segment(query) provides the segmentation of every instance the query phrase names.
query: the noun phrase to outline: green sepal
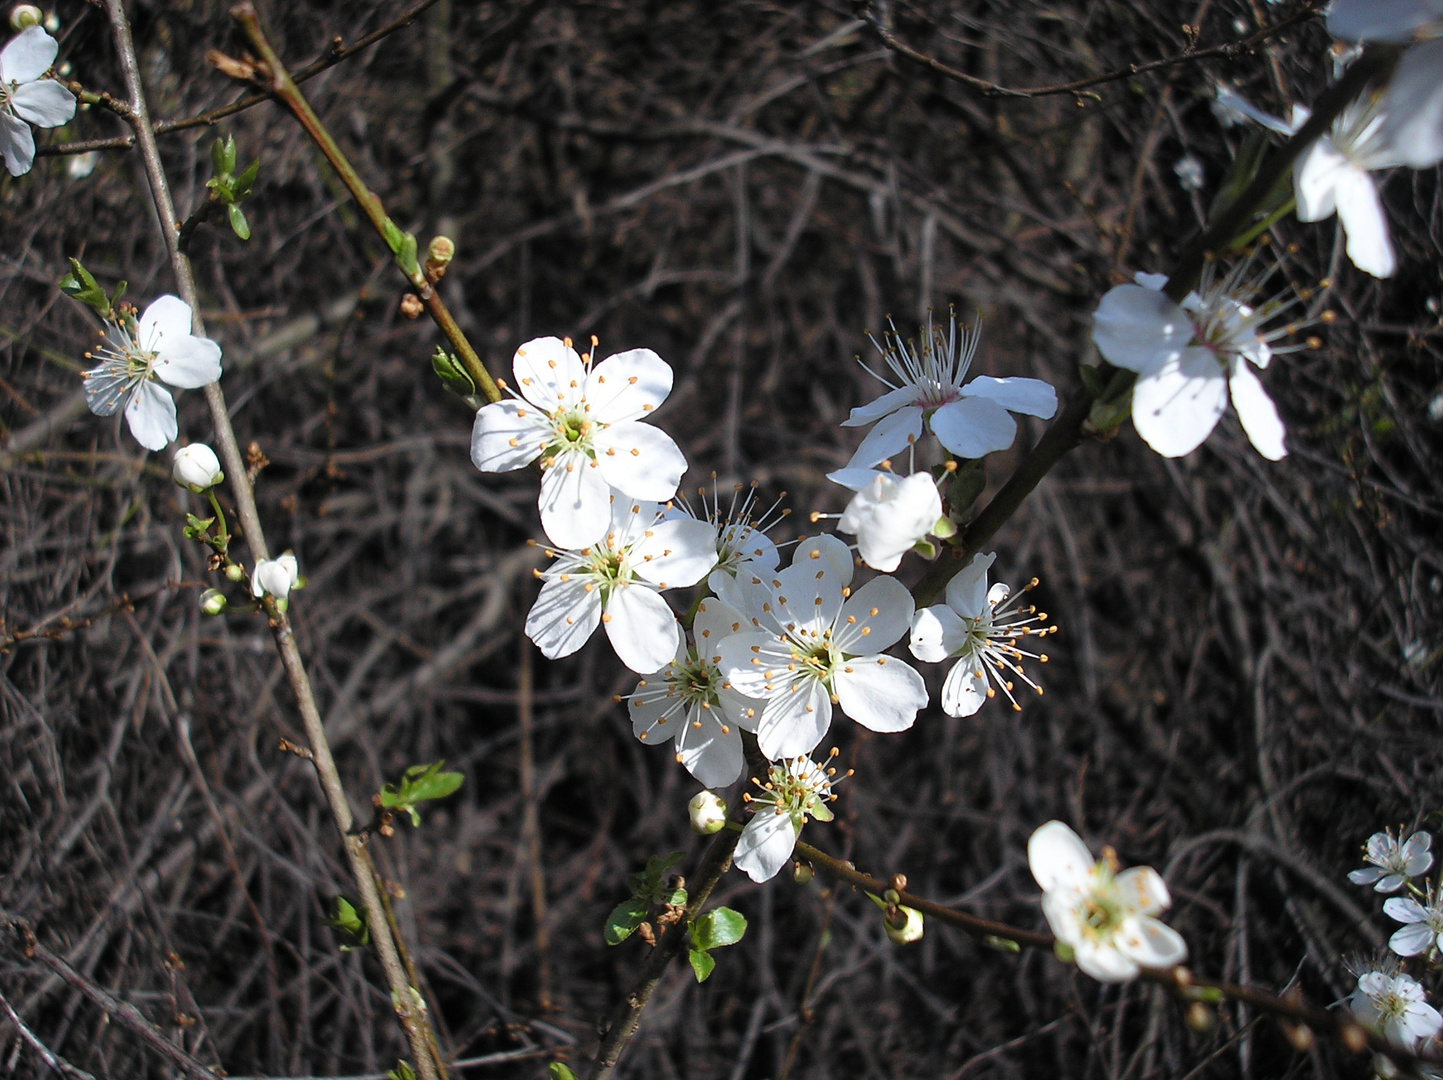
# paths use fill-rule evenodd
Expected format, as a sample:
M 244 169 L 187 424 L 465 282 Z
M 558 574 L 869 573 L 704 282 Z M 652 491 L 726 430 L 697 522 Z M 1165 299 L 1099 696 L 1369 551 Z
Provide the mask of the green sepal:
M 708 952 L 693 947 L 689 951 L 688 958 L 698 983 L 704 982 L 714 970 L 716 961 Z
M 202 519 L 191 513 L 186 513 L 187 523 L 183 531 L 184 538 L 188 540 L 201 539 L 207 537 L 210 529 L 216 519 L 212 517 Z
M 951 538 L 959 532 L 957 524 L 948 517 L 944 516 L 939 518 L 930 531 L 930 535 L 940 539 L 946 540 Z
M 983 945 L 996 951 L 1012 954 L 1019 954 L 1021 950 L 1020 944 L 1015 940 L 995 935 L 986 935 L 982 940 Z
M 243 211 L 238 205 L 232 203 L 227 206 L 227 213 L 230 226 L 235 235 L 242 241 L 248 240 L 251 235 L 250 227 Z
M 366 915 L 363 909 L 358 909 L 346 896 L 338 895 L 333 899 L 332 915 L 324 920 L 325 924 L 333 929 L 340 940 L 340 947 L 343 952 L 369 945 L 370 933 Z
M 468 400 L 476 395 L 476 384 L 457 358 L 438 346 L 431 359 L 433 369 L 448 391 Z
M 604 928 L 604 939 L 607 945 L 613 946 L 621 943 L 631 936 L 645 919 L 650 905 L 644 900 L 634 897 L 614 907 L 607 917 Z
M 410 1064 L 407 1060 L 402 1059 L 398 1061 L 397 1066 L 386 1073 L 388 1080 L 416 1080 L 416 1075 Z
M 561 1062 L 551 1062 L 548 1067 L 548 1080 L 577 1080 L 575 1074 L 568 1066 Z
M 936 544 L 924 538 L 918 540 L 914 545 L 912 550 L 922 557 L 929 560 L 935 558 L 938 550 Z
M 1071 946 L 1060 940 L 1054 941 L 1053 951 L 1057 958 L 1064 963 L 1069 964 L 1075 963 L 1075 952 Z
M 747 920 L 741 913 L 726 907 L 718 907 L 703 914 L 694 921 L 691 934 L 694 949 L 705 951 L 734 944 L 742 939 L 747 929 Z
M 380 804 L 383 808 L 405 811 L 409 814 L 413 826 L 419 826 L 420 820 L 414 804 L 447 797 L 456 791 L 464 781 L 463 774 L 456 772 L 441 772 L 445 760 L 441 760 L 427 764 L 410 766 L 405 772 L 399 784 L 385 784 L 379 794 Z

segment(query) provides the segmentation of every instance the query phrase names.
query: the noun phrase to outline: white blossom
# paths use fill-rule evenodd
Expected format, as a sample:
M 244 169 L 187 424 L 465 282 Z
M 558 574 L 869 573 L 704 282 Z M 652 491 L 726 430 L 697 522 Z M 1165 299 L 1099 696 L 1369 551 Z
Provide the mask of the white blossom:
M 881 344 L 873 340 L 894 378 L 866 369 L 892 389 L 870 404 L 854 408 L 842 426 L 861 426 L 876 423 L 847 464 L 847 468 L 871 468 L 911 446 L 921 436 L 924 420 L 943 446 L 958 457 L 974 459 L 1011 446 L 1017 427 L 1011 411 L 1049 419 L 1057 410 L 1056 391 L 1046 382 L 1032 378 L 979 376 L 967 383 L 966 376 L 976 350 L 981 330 L 959 329 L 953 313 L 947 333 L 929 323 L 920 347 L 903 339 L 890 321 Z
M 754 731 L 762 704 L 735 691 L 720 672 L 718 646 L 723 639 L 748 624 L 743 615 L 715 597 L 700 602 L 692 627 L 694 645 L 687 647 L 684 638 L 678 643 L 675 655 L 666 665 L 645 676 L 627 700 L 635 737 L 644 742 L 657 743 L 672 737 L 677 761 L 707 788 L 723 787 L 736 781 L 744 765 L 740 730 Z
M 1425 904 L 1409 897 L 1391 897 L 1384 904 L 1384 914 L 1404 925 L 1391 936 L 1388 947 L 1401 956 L 1416 956 L 1435 948 L 1443 949 L 1443 897 L 1436 896 L 1430 883 L 1425 894 Z
M 971 716 L 1000 688 L 1016 710 L 1021 708 L 1013 694 L 1018 679 L 1041 694 L 1041 688 L 1027 675 L 1022 665 L 1024 658 L 1047 662 L 1047 655 L 1021 649 L 1017 642 L 1030 637 L 1044 638 L 1058 628 L 1041 625 L 1048 617 L 1031 605 L 1018 608 L 1017 604 L 1036 583 L 1035 579 L 1013 597 L 1009 587 L 1001 582 L 988 589 L 987 572 L 995 560 L 995 553 L 979 554 L 947 583 L 945 603 L 918 610 L 912 620 L 909 648 L 915 658 L 933 664 L 955 656 L 957 660 L 944 680 L 941 703 L 948 716 Z
M 777 547 L 765 531 L 791 513 L 779 506 L 780 499 L 762 512 L 758 510 L 755 496 L 758 485 L 754 482 L 749 486 L 735 485 L 729 507 L 723 512 L 714 473 L 710 502 L 704 487 L 697 490 L 702 506 L 699 514 L 683 496 L 667 511 L 667 516 L 694 518 L 710 523 L 716 531 L 717 564 L 707 577 L 707 585 L 713 594 L 736 609 L 744 608 L 745 600 L 738 580 L 748 581 L 758 574 L 772 574 L 779 562 Z
M 1443 38 L 1436 38 L 1409 48 L 1400 60 L 1384 94 L 1384 136 L 1393 149 L 1400 164 L 1416 169 L 1430 168 L 1443 159 Z
M 173 479 L 176 484 L 198 493 L 220 483 L 224 478 L 218 458 L 210 447 L 202 443 L 194 443 L 177 450 L 173 462 Z
M 58 81 L 42 78 L 54 62 L 59 44 L 39 25 L 30 25 L 0 49 L 0 151 L 11 176 L 24 175 L 32 166 L 35 154 L 34 140 L 29 125 L 45 128 L 59 127 L 73 118 L 77 99 Z
M 132 436 L 150 451 L 161 450 L 178 435 L 175 404 L 170 394 L 158 384 L 162 382 L 183 389 L 195 389 L 216 381 L 221 375 L 221 349 L 212 339 L 193 335 L 191 306 L 173 295 L 163 295 L 149 305 L 137 321 L 129 317 L 124 325 L 108 322 L 103 343 L 87 359 L 99 359 L 100 365 L 82 374 L 88 406 L 96 415 L 111 416 L 123 406 Z
M 541 459 L 542 479 L 539 506 L 542 525 L 551 543 L 564 548 L 581 548 L 605 536 L 611 516 L 611 489 L 633 500 L 661 502 L 673 498 L 687 463 L 671 436 L 644 421 L 671 393 L 672 369 L 651 349 L 629 350 L 592 365 L 593 352 L 579 357 L 569 340 L 546 337 L 528 341 L 517 350 L 513 363 L 518 397 L 487 405 L 478 411 L 473 430 L 471 457 L 481 471 L 513 471 Z
M 849 549 L 834 536 L 820 536 L 800 542 L 791 565 L 770 581 L 752 586 L 746 611 L 755 629 L 728 636 L 719 647 L 722 671 L 737 692 L 766 701 L 757 728 L 760 750 L 770 761 L 808 753 L 826 736 L 835 703 L 853 720 L 874 731 L 891 732 L 909 729 L 928 700 L 922 677 L 905 662 L 880 654 L 906 632 L 915 606 L 906 587 L 890 576 L 877 577 L 852 594 L 850 587 L 853 565 Z
M 1426 1000 L 1424 989 L 1416 980 L 1406 974 L 1384 971 L 1368 971 L 1359 976 L 1357 987 L 1348 1000 L 1349 1009 L 1360 1023 L 1395 1045 L 1413 1051 L 1420 1042 L 1438 1033 L 1443 1026 L 1443 1018 Z
M 692 519 L 662 518 L 659 504 L 611 496 L 607 528 L 601 538 L 576 550 L 546 550 L 555 561 L 546 570 L 535 573 L 544 583 L 526 621 L 526 633 L 548 658 L 555 659 L 576 653 L 601 624 L 621 662 L 640 674 L 659 671 L 677 655 L 680 627 L 669 605 L 659 594 L 664 589 L 694 585 L 716 564 L 714 530 L 709 524 Z
M 1353 884 L 1374 886 L 1375 891 L 1383 893 L 1396 892 L 1410 879 L 1427 872 L 1433 862 L 1431 851 L 1431 834 L 1417 831 L 1401 844 L 1388 830 L 1371 835 L 1365 846 L 1365 858 L 1369 865 L 1350 872 L 1347 877 Z
M 830 822 L 834 816 L 828 804 L 836 799 L 832 786 L 839 781 L 835 768 L 819 765 L 803 754 L 770 766 L 766 783 L 753 780 L 757 790 L 745 793 L 743 798 L 753 806 L 754 814 L 743 830 L 734 852 L 733 863 L 757 883 L 774 877 L 791 857 L 801 830 L 809 818 Z
M 1276 341 L 1300 328 L 1290 324 L 1264 330 L 1264 325 L 1295 306 L 1300 298 L 1288 287 L 1260 303 L 1258 297 L 1274 267 L 1255 274 L 1256 251 L 1219 278 L 1211 261 L 1206 265 L 1201 284 L 1178 305 L 1151 285 L 1119 285 L 1105 294 L 1094 316 L 1093 340 L 1109 362 L 1138 373 L 1132 401 L 1132 418 L 1139 435 L 1162 456 L 1179 457 L 1199 447 L 1216 425 L 1230 399 L 1253 446 L 1269 461 L 1285 457 L 1284 428 L 1274 405 L 1251 368 L 1265 369 L 1274 355 L 1293 351 L 1306 345 L 1276 346 Z
M 896 569 L 904 555 L 933 530 L 942 514 L 942 505 L 935 481 L 926 471 L 901 478 L 885 471 L 847 468 L 827 474 L 829 479 L 856 492 L 838 521 L 838 531 L 856 536 L 858 551 L 864 563 L 874 569 L 889 573 Z
M 296 586 L 299 580 L 298 563 L 294 553 L 287 552 L 272 560 L 258 560 L 251 576 L 252 582 L 252 593 L 258 599 L 266 595 L 270 595 L 279 602 L 287 601 L 289 591 Z
M 1168 969 L 1182 962 L 1187 957 L 1187 945 L 1178 933 L 1154 917 L 1170 906 L 1170 897 L 1163 879 L 1150 867 L 1135 867 L 1118 873 L 1115 855 L 1108 849 L 1101 860 L 1094 861 L 1085 844 L 1069 826 L 1055 819 L 1039 827 L 1029 839 L 1028 856 L 1032 874 L 1044 892 L 1042 908 L 1055 937 L 1073 951 L 1079 969 L 1099 981 L 1125 981 L 1137 976 L 1141 968 Z

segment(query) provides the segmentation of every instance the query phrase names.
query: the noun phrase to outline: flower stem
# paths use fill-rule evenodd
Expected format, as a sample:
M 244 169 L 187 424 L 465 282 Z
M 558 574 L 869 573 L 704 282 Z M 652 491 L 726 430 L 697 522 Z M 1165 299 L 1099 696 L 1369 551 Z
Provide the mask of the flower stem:
M 421 1080 L 443 1080 L 445 1073 L 438 1071 L 434 1037 L 424 1011 L 416 1007 L 416 997 L 399 956 L 376 885 L 375 868 L 362 838 L 351 835 L 353 816 L 327 740 L 313 690 L 287 617 L 268 596 L 264 602 L 280 657 L 304 724 L 312 760 L 367 915 L 376 951 L 396 1003 L 396 1012 L 409 1041 L 415 1068 Z M 129 100 L 130 120 L 141 155 L 180 295 L 191 308 L 194 333 L 204 335 L 198 294 L 189 260 L 180 247 L 175 211 L 149 115 L 132 35 L 122 0 L 104 0 Z M 224 395 L 217 381 L 203 388 L 225 468 L 235 498 L 243 534 L 254 561 L 269 557 L 248 471 L 232 426 Z
M 399 230 L 386 213 L 380 199 L 368 187 L 312 109 L 267 38 L 253 3 L 244 0 L 232 8 L 230 14 L 263 62 L 254 69 L 253 81 L 268 90 L 288 108 L 334 169 L 378 234 L 389 243 Z M 481 393 L 490 403 L 501 400 L 501 392 L 434 286 L 412 259 L 412 269 L 403 272 Z

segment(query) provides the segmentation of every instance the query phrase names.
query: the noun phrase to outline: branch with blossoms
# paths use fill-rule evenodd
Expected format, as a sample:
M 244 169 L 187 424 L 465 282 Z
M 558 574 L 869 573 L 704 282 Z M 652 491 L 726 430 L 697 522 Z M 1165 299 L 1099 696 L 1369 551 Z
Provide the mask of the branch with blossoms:
M 1000 697 L 1019 712 L 1060 629 L 1030 600 L 1037 578 L 998 581 L 997 553 L 982 550 L 1051 468 L 1086 437 L 1111 435 L 1129 416 L 1143 441 L 1169 459 L 1197 450 L 1231 407 L 1251 444 L 1270 463 L 1288 454 L 1286 429 L 1259 376 L 1275 357 L 1313 344 L 1296 336 L 1328 318 L 1311 290 L 1282 283 L 1286 261 L 1257 240 L 1291 201 L 1302 222 L 1338 215 L 1354 264 L 1381 278 L 1397 266 L 1369 169 L 1435 164 L 1443 155 L 1440 37 L 1432 0 L 1376 8 L 1335 0 L 1328 24 L 1339 37 L 1376 40 L 1310 111 L 1286 122 L 1244 109 L 1290 139 L 1262 164 L 1240 169 L 1210 224 L 1166 276 L 1143 273 L 1101 297 L 1091 336 L 1105 363 L 1082 369 L 1082 389 L 1065 407 L 1045 380 L 971 374 L 982 327 L 928 322 L 914 341 L 888 320 L 870 371 L 887 390 L 849 415 L 843 427 L 871 427 L 847 463 L 828 478 L 852 494 L 835 525 L 784 545 L 767 534 L 785 511 L 703 489 L 697 506 L 680 494 L 689 463 L 677 442 L 655 420 L 674 390 L 673 368 L 649 347 L 601 355 L 600 342 L 540 334 L 515 349 L 508 379 L 493 379 L 435 287 L 456 253 L 445 236 L 425 248 L 397 225 L 307 102 L 247 2 L 231 11 L 255 56 L 210 55 L 218 70 L 276 97 L 321 151 L 391 252 L 408 290 L 402 314 L 429 313 L 448 344 L 432 360 L 433 371 L 474 410 L 469 455 L 478 472 L 536 474 L 538 546 L 548 560 L 523 630 L 548 660 L 577 655 L 600 630 L 637 683 L 622 701 L 638 742 L 663 745 L 703 789 L 690 803 L 694 831 L 714 838 L 690 882 L 664 876 L 683 855 L 654 856 L 606 927 L 609 943 L 636 934 L 654 947 L 600 1042 L 590 1076 L 610 1076 L 670 962 L 686 952 L 699 982 L 716 967 L 712 951 L 740 941 L 746 920 L 710 899 L 732 865 L 756 884 L 817 869 L 868 892 L 896 944 L 917 941 L 929 914 L 1002 947 L 1044 947 L 1097 982 L 1155 981 L 1192 1006 L 1235 1000 L 1303 1025 L 1289 1036 L 1301 1049 L 1318 1027 L 1403 1065 L 1439 1060 L 1432 1045 L 1443 1024 L 1420 979 L 1389 963 L 1362 969 L 1344 1015 L 1254 988 L 1198 979 L 1186 971 L 1187 941 L 1159 918 L 1172 902 L 1165 881 L 1149 867 L 1122 869 L 1110 848 L 1097 860 L 1071 826 L 1051 820 L 1032 832 L 1027 855 L 1050 934 L 965 915 L 907 893 L 904 879 L 874 880 L 799 839 L 808 824 L 830 822 L 847 773 L 815 754 L 842 716 L 879 735 L 909 731 L 932 701 L 924 665 L 943 665 L 939 706 L 948 717 L 972 717 Z M 222 582 L 243 586 L 249 609 L 267 620 L 309 742 L 307 748 L 360 899 L 336 898 L 329 924 L 350 948 L 374 949 L 413 1058 L 392 1075 L 445 1076 L 446 1065 L 367 844 L 393 831 L 393 815 L 454 792 L 460 778 L 437 762 L 414 765 L 375 796 L 376 822 L 357 828 L 287 611 L 304 578 L 294 552 L 271 558 L 253 492 L 264 454 L 242 453 L 220 385 L 222 348 L 205 334 L 190 260 L 174 213 L 122 0 L 106 0 L 128 98 L 115 111 L 133 126 L 180 296 L 163 294 L 141 310 L 102 288 L 78 261 L 62 289 L 92 309 L 105 327 L 83 378 L 88 406 L 98 416 L 120 416 L 143 449 L 160 453 L 180 436 L 171 390 L 203 389 L 221 453 L 196 443 L 175 452 L 175 482 L 207 500 L 208 517 L 188 514 L 184 535 L 208 548 L 207 569 L 221 576 L 200 602 L 212 616 L 230 607 Z M 54 127 L 74 116 L 75 99 L 49 72 L 59 45 L 33 23 L 0 51 L 0 147 L 13 176 L 34 162 L 32 126 Z M 1386 901 L 1394 954 L 1431 966 L 1443 948 L 1443 914 L 1432 882 L 1414 883 L 1432 865 L 1426 833 L 1401 842 L 1379 833 L 1355 882 L 1409 894 Z M 979 508 L 987 458 L 1016 444 L 1019 415 L 1053 422 L 991 502 Z M 215 158 L 234 198 L 245 192 L 230 143 Z M 228 482 L 241 527 L 233 531 L 214 490 Z M 249 546 L 249 572 L 230 549 L 237 532 Z M 913 588 L 896 575 L 903 566 L 927 565 Z M 743 780 L 739 800 L 719 793 Z

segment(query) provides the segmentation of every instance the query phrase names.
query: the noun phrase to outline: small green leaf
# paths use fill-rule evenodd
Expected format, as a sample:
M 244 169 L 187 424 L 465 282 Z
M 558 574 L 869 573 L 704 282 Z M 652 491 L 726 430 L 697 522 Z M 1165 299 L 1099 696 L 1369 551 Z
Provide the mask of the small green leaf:
M 566 1064 L 559 1062 L 551 1062 L 548 1067 L 548 1080 L 578 1080 L 573 1072 Z
M 401 1059 L 394 1069 L 388 1071 L 386 1075 L 390 1080 L 416 1080 L 416 1075 L 408 1061 Z
M 659 899 L 660 903 L 673 906 L 684 906 L 687 901 L 687 891 L 684 887 L 663 892 Z
M 336 931 L 338 937 L 342 939 L 340 947 L 344 951 L 367 945 L 370 939 L 369 928 L 364 911 L 359 909 L 346 897 L 339 895 L 333 899 L 332 915 L 323 922 Z
M 396 256 L 397 265 L 408 278 L 413 280 L 421 273 L 417 259 L 417 241 L 414 234 L 406 233 L 400 249 Z
M 698 983 L 704 982 L 714 970 L 716 962 L 708 953 L 699 949 L 693 948 L 689 950 L 689 960 Z
M 67 295 L 90 307 L 103 318 L 108 318 L 111 312 L 111 301 L 92 276 L 77 259 L 70 258 L 71 272 L 63 276 L 58 283 L 59 288 Z
M 240 207 L 233 203 L 227 206 L 227 212 L 230 226 L 235 235 L 242 241 L 248 240 L 251 235 L 250 227 L 244 213 Z
M 235 181 L 234 190 L 236 199 L 242 199 L 250 195 L 252 188 L 257 177 L 261 160 L 257 157 Z
M 211 149 L 211 158 L 213 177 L 229 171 L 226 167 L 225 142 L 218 137 L 213 143 Z
M 414 827 L 420 825 L 420 819 L 415 807 L 417 803 L 443 798 L 455 792 L 463 784 L 464 777 L 461 773 L 440 771 L 445 761 L 438 761 L 427 764 L 411 766 L 405 772 L 399 784 L 385 784 L 379 794 L 380 805 L 385 808 L 402 811 L 408 814 Z
M 608 915 L 604 928 L 604 939 L 607 944 L 613 946 L 619 944 L 632 935 L 645 919 L 649 905 L 644 901 L 634 897 L 616 906 Z
M 476 392 L 475 382 L 455 357 L 438 347 L 431 358 L 433 370 L 442 381 L 447 390 L 463 398 L 474 396 Z
M 734 944 L 742 939 L 747 929 L 747 921 L 741 913 L 727 907 L 719 907 L 705 913 L 696 920 L 692 929 L 692 939 L 695 947 L 705 951 Z
M 962 520 L 985 489 L 987 480 L 984 465 L 982 459 L 961 459 L 957 461 L 958 466 L 946 490 L 949 513 L 955 519 Z

